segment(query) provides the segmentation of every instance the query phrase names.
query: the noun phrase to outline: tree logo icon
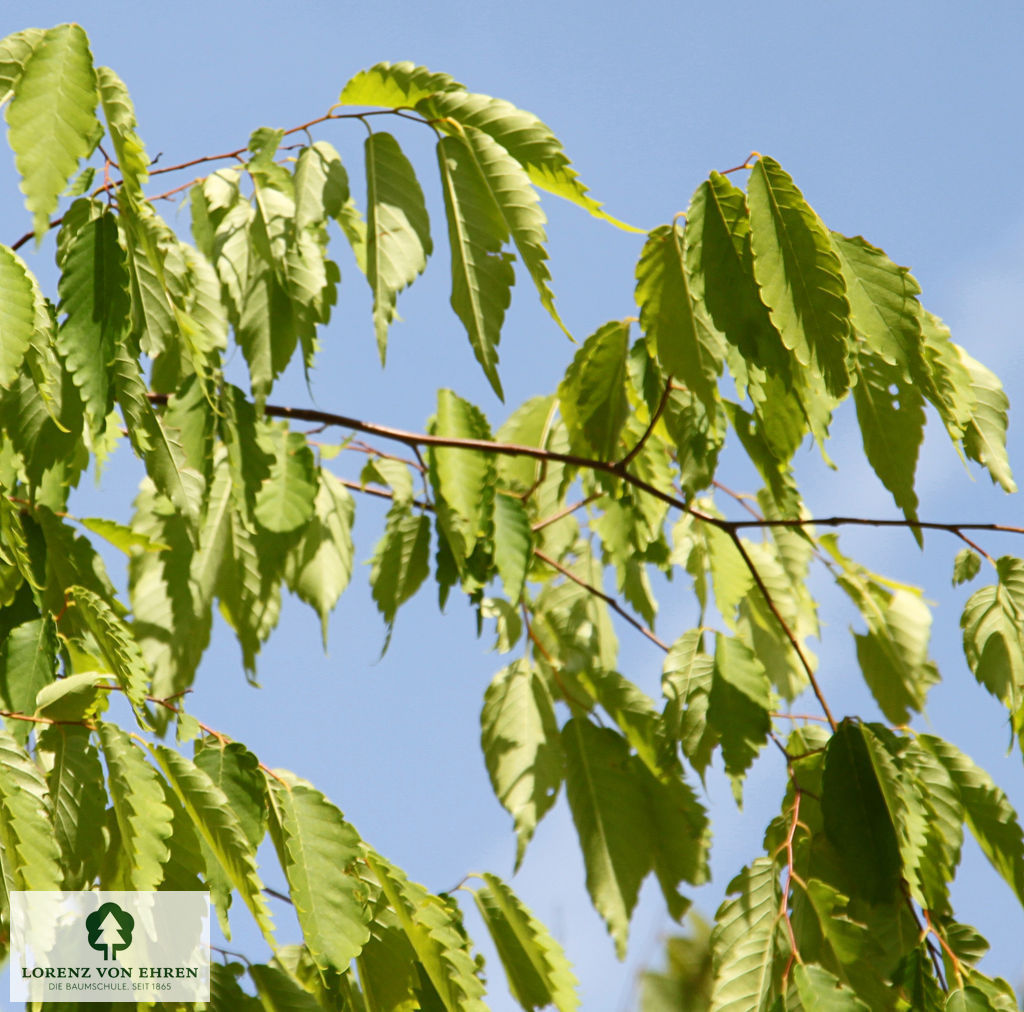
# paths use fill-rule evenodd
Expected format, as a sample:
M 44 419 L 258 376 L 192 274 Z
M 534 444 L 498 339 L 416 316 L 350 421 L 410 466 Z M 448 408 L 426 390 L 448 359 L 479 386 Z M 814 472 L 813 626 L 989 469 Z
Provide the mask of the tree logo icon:
M 106 902 L 94 912 L 86 917 L 86 924 L 89 945 L 99 951 L 104 951 L 104 960 L 114 959 L 117 951 L 126 949 L 131 945 L 134 925 L 134 918 L 114 902 Z

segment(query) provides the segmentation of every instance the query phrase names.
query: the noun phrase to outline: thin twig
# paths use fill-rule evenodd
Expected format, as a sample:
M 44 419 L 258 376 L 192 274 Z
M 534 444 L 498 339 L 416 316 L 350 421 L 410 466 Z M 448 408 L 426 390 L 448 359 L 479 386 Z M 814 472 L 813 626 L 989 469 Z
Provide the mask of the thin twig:
M 618 463 L 618 467 L 623 470 L 640 452 L 652 433 L 665 409 L 667 402 L 672 391 L 672 377 L 668 376 L 667 380 L 661 397 L 648 425 L 636 444 Z
M 575 512 L 601 497 L 602 493 L 594 493 L 573 504 L 569 505 L 549 516 L 535 522 L 531 528 L 535 533 L 551 525 Z
M 536 548 L 533 555 L 594 595 L 602 600 L 626 621 L 639 631 L 646 637 L 667 653 L 671 648 L 646 626 L 626 611 L 622 607 L 616 599 L 581 578 L 552 558 Z
M 832 731 L 836 732 L 837 726 L 807 656 L 795 634 L 779 611 L 754 563 L 735 529 L 727 529 L 733 542 L 743 559 L 769 609 L 796 653 L 807 676 L 812 689 L 827 719 Z

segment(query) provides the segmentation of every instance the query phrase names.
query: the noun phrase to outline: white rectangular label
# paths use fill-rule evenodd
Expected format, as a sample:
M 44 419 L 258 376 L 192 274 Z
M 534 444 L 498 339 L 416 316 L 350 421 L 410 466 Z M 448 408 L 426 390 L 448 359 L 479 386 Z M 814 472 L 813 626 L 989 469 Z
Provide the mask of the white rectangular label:
M 77 892 L 11 891 L 11 923 L 10 1000 L 17 1001 L 111 1002 L 163 1001 L 186 1002 L 208 1001 L 210 980 L 210 918 L 208 892 Z

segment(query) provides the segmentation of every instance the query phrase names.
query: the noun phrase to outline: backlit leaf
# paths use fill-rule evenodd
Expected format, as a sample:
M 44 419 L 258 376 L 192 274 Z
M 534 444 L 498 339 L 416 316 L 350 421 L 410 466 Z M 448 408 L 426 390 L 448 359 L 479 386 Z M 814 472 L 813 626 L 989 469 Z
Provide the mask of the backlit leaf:
M 827 230 L 790 178 L 772 158 L 761 157 L 752 170 L 748 186 L 754 269 L 774 324 L 786 345 L 803 366 L 814 365 L 822 374 L 828 392 L 840 397 L 849 386 L 845 355 L 850 334 L 850 310 L 839 259 L 833 251 Z
M 373 294 L 373 315 L 378 347 L 383 363 L 386 352 L 388 327 L 394 318 L 397 294 L 413 282 L 422 271 L 433 248 L 429 230 L 429 221 L 422 193 L 414 171 L 394 138 L 389 133 L 373 133 L 365 142 L 365 168 L 367 184 L 367 230 L 366 275 Z
M 78 24 L 65 24 L 49 30 L 35 46 L 14 86 L 14 95 L 6 111 L 10 144 L 14 151 L 28 210 L 32 213 L 37 240 L 46 230 L 49 217 L 56 209 L 59 195 L 65 190 L 81 159 L 90 154 L 98 138 L 99 124 L 95 115 L 98 98 L 95 73 L 86 32 Z

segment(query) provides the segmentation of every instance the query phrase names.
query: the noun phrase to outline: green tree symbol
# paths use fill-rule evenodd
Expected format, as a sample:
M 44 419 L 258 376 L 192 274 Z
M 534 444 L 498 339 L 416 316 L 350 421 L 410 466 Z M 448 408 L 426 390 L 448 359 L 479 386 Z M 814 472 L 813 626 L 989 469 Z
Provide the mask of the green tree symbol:
M 134 925 L 134 918 L 113 902 L 107 902 L 86 918 L 86 925 L 88 933 L 88 941 L 91 947 L 99 951 L 105 950 L 104 960 L 115 958 L 116 951 L 128 948 L 131 944 Z

